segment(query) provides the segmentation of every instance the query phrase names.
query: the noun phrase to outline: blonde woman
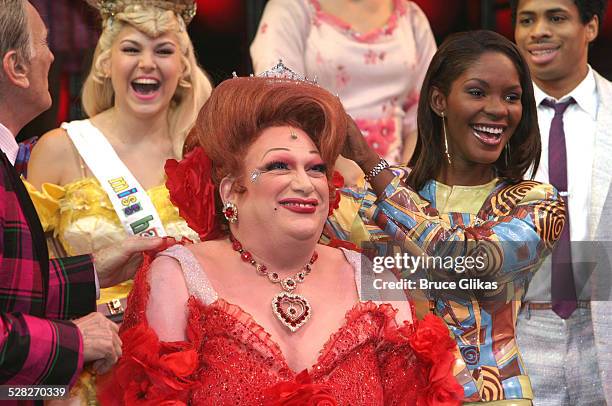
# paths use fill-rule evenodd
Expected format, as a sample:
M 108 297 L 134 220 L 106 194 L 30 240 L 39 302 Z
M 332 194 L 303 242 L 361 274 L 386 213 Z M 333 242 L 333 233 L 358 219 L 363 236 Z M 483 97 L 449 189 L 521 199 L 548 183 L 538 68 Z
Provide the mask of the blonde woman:
M 100 247 L 119 242 L 131 234 L 182 237 L 197 239 L 197 233 L 187 227 L 170 201 L 165 187 L 164 164 L 168 158 L 180 158 L 184 139 L 211 90 L 211 84 L 196 61 L 186 27 L 195 13 L 194 0 L 156 1 L 135 0 L 111 1 L 87 0 L 102 12 L 103 30 L 96 49 L 92 67 L 83 89 L 83 104 L 89 119 L 67 123 L 43 136 L 32 152 L 28 176 L 30 191 L 45 229 L 55 237 L 55 248 L 73 255 L 93 251 Z M 102 290 L 98 309 L 120 320 L 125 306 L 125 298 L 131 287 L 131 282 Z
M 109 1 L 87 0 L 102 13 L 103 31 L 95 51 L 92 67 L 83 89 L 83 105 L 89 119 L 67 123 L 43 136 L 33 150 L 28 168 L 28 187 L 44 228 L 50 237 L 52 254 L 63 252 L 73 255 L 90 252 L 112 243 L 119 243 L 129 235 L 154 235 L 197 240 L 199 235 L 189 228 L 171 203 L 165 185 L 164 164 L 167 159 L 180 157 L 184 140 L 211 91 L 211 85 L 202 69 L 198 66 L 186 27 L 195 13 L 194 0 L 157 1 L 137 0 Z M 122 320 L 127 295 L 132 286 L 132 281 L 102 290 L 97 309 L 116 321 Z M 95 400 L 94 381 L 84 372 L 75 390 L 79 392 L 75 400 Z

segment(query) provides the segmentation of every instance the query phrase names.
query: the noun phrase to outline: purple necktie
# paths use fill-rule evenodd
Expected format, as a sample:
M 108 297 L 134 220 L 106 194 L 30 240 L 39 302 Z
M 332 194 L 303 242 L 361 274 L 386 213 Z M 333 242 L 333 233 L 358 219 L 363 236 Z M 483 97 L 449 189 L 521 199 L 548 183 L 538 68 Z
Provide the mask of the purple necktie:
M 563 319 L 569 318 L 577 306 L 577 300 L 572 265 L 570 239 L 570 224 L 568 194 L 566 145 L 563 120 L 563 115 L 568 106 L 576 102 L 571 97 L 568 101 L 559 103 L 546 99 L 541 103 L 545 106 L 553 108 L 555 112 L 551 125 L 549 134 L 548 149 L 549 182 L 557 188 L 565 204 L 566 212 L 566 221 L 560 237 L 552 253 L 552 265 L 551 288 L 552 310 Z

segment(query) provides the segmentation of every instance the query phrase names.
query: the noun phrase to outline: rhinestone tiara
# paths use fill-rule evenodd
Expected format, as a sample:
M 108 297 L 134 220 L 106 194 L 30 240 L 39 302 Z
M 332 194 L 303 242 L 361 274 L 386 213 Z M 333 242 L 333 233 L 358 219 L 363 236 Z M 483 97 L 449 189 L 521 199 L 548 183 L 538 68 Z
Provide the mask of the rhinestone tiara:
M 173 11 L 182 18 L 186 25 L 190 23 L 194 16 L 196 15 L 197 7 L 195 0 L 86 0 L 87 3 L 99 10 L 100 13 L 103 19 L 111 18 L 124 10 L 127 6 L 139 5 L 144 7 L 149 6 L 155 7 L 166 10 Z
M 314 85 L 317 85 L 317 81 L 316 77 L 311 79 L 299 74 L 288 67 L 284 65 L 280 58 L 279 61 L 275 66 L 270 69 L 263 72 L 255 76 L 251 74 L 250 77 L 256 77 L 267 78 L 277 80 L 281 80 L 298 81 L 303 82 Z M 234 78 L 238 77 L 234 71 L 232 75 Z

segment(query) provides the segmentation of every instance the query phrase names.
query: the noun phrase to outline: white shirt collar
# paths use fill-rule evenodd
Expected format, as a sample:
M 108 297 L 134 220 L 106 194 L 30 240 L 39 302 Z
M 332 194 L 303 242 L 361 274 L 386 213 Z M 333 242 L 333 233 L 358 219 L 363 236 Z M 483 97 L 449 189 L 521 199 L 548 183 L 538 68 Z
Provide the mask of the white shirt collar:
M 548 95 L 534 83 L 534 94 L 537 107 L 541 104 L 544 99 L 551 99 L 557 102 L 562 102 L 572 97 L 576 101 L 577 105 L 590 115 L 594 121 L 597 119 L 597 110 L 598 106 L 597 89 L 594 72 L 590 66 L 588 66 L 588 72 L 585 78 L 568 94 L 558 99 Z
M 14 135 L 5 126 L 0 123 L 0 149 L 7 157 L 9 161 L 14 166 L 18 152 L 19 148 Z

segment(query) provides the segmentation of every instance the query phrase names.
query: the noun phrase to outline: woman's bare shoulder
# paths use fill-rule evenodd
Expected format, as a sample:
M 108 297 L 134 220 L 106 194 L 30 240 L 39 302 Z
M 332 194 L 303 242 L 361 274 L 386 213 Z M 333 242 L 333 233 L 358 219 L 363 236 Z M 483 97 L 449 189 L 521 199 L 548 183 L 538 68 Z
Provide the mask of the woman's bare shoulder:
M 48 183 L 61 184 L 68 166 L 73 160 L 71 159 L 67 160 L 66 158 L 74 155 L 75 151 L 72 143 L 65 130 L 61 128 L 56 128 L 46 133 L 38 140 L 31 153 L 30 159 L 28 163 L 28 181 L 38 188 L 44 183 Z

